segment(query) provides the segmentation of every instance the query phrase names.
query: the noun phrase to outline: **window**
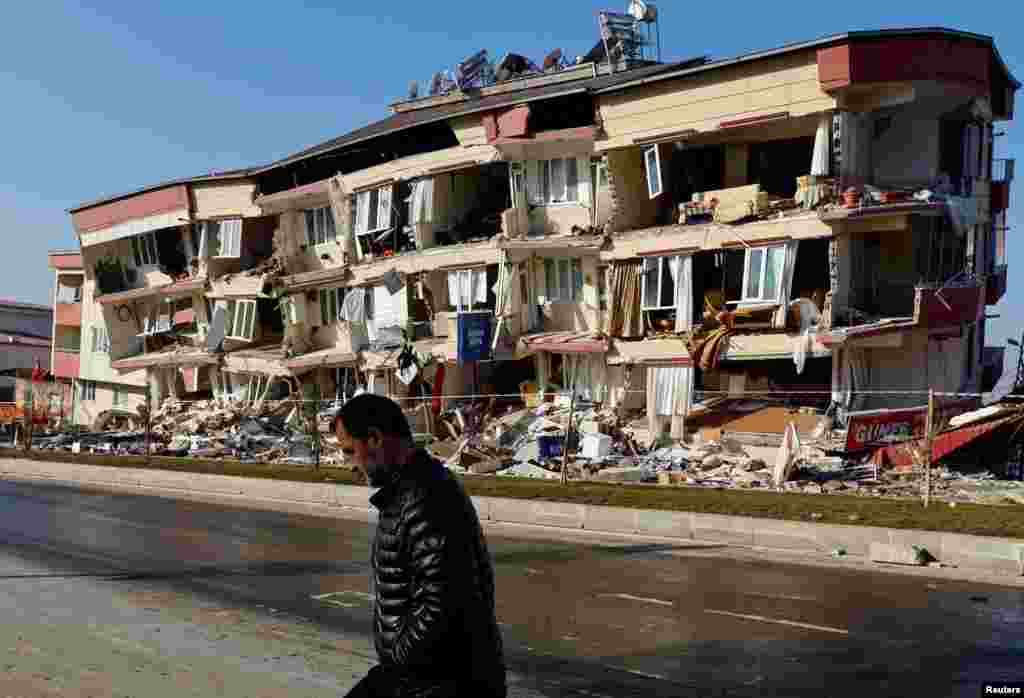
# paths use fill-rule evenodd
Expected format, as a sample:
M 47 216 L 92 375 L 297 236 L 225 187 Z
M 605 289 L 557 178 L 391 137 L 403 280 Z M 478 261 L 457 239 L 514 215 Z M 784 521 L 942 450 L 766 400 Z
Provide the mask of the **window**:
M 537 191 L 533 192 L 531 198 L 536 202 L 542 204 L 553 204 L 579 201 L 577 158 L 558 158 L 539 161 L 538 166 L 539 187 L 536 187 Z
M 742 302 L 773 302 L 779 299 L 780 281 L 783 274 L 786 246 L 774 246 L 772 247 L 756 247 L 746 249 L 744 270 Z
M 93 326 L 91 329 L 91 350 L 95 353 L 110 353 L 110 339 L 106 328 L 102 326 Z
M 354 229 L 355 235 L 359 238 L 390 229 L 392 222 L 392 184 L 386 186 L 359 192 L 355 195 L 355 206 Z M 362 248 L 368 251 L 368 247 Z M 360 239 L 361 245 L 364 240 Z
M 449 295 L 449 304 L 459 312 L 468 312 L 473 310 L 474 305 L 483 306 L 487 304 L 488 296 L 486 268 L 448 271 L 447 280 Z
M 305 224 L 307 244 L 312 246 L 336 240 L 336 229 L 332 210 L 330 206 L 325 206 L 303 211 Z
M 525 194 L 525 189 L 523 168 L 521 163 L 516 162 L 509 165 L 510 179 L 510 187 L 511 203 L 512 207 L 518 207 L 521 196 Z
M 676 256 L 648 257 L 644 259 L 643 271 L 642 310 L 675 309 L 677 304 L 676 293 L 680 257 Z
M 240 251 L 242 228 L 242 219 L 228 219 L 219 222 L 219 244 L 214 256 L 226 258 L 236 258 L 240 257 Z
M 561 301 L 565 302 L 577 300 L 582 300 L 582 272 L 579 259 L 544 259 L 546 294 L 548 301 Z
M 253 341 L 257 310 L 256 300 L 240 300 L 238 301 L 229 301 L 227 305 L 226 331 L 225 336 L 232 339 L 247 341 Z
M 643 154 L 649 198 L 655 198 L 663 192 L 663 188 L 660 161 L 659 148 L 657 144 L 644 148 Z
M 82 286 L 69 286 L 59 283 L 57 291 L 57 303 L 66 304 L 71 304 L 80 302 L 81 300 Z
M 159 264 L 156 241 L 154 232 L 131 237 L 131 242 L 135 267 L 154 266 Z
M 333 289 L 319 289 L 319 295 L 322 325 L 327 326 L 338 320 L 345 296 L 346 288 L 335 288 Z
M 96 384 L 92 381 L 79 381 L 79 399 L 82 401 L 94 401 L 96 398 Z
M 597 271 L 598 292 L 599 310 L 606 311 L 608 307 L 608 267 L 604 266 L 600 266 Z

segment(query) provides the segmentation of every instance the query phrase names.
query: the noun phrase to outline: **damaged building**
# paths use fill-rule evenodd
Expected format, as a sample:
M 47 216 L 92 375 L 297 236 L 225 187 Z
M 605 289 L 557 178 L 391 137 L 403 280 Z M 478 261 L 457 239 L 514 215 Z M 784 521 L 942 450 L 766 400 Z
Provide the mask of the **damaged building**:
M 999 380 L 1002 354 L 986 346 L 986 307 L 999 301 L 1006 289 L 1005 216 L 1014 162 L 995 158 L 994 124 L 1012 119 L 1017 84 L 988 37 L 941 29 L 846 33 L 724 60 L 702 57 L 671 63 L 613 51 L 606 41 L 574 63 L 514 61 L 469 87 L 435 81 L 430 94 L 395 102 L 386 118 L 268 165 L 172 182 L 71 210 L 82 247 L 84 331 L 102 327 L 109 357 L 79 379 L 148 390 L 154 408 L 165 398 L 247 400 L 288 397 L 340 402 L 363 390 L 399 398 L 418 431 L 445 438 L 448 409 L 483 396 L 494 404 L 536 407 L 565 393 L 617 417 L 642 445 L 680 440 L 706 429 L 777 447 L 791 423 L 800 436 L 827 439 L 860 413 L 924 407 L 927 390 L 979 395 Z

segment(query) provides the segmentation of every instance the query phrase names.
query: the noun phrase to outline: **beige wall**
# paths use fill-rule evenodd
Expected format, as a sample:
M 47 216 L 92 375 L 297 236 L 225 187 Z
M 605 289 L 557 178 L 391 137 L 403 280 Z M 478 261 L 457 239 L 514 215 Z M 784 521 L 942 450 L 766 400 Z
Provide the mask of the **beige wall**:
M 141 387 L 145 385 L 145 370 L 138 370 L 127 372 L 120 372 L 112 369 L 110 354 L 102 352 L 92 352 L 92 327 L 105 327 L 110 337 L 111 351 L 115 355 L 131 347 L 135 336 L 140 330 L 132 316 L 125 309 L 119 314 L 114 306 L 104 306 L 95 301 L 95 281 L 88 277 L 83 288 L 82 319 L 82 334 L 80 360 L 80 377 L 84 379 Z
M 597 149 L 604 150 L 632 146 L 637 139 L 656 137 L 690 129 L 702 132 L 717 130 L 721 122 L 787 111 L 793 117 L 834 108 L 836 100 L 821 91 L 818 80 L 816 50 L 800 52 L 730 67 L 711 70 L 689 76 L 598 97 L 599 111 L 607 138 L 596 143 Z
M 230 182 L 228 183 L 198 183 L 191 186 L 194 202 L 194 217 L 199 220 L 231 216 L 253 217 L 262 215 L 259 209 L 254 203 L 255 184 L 251 182 Z
M 610 221 L 613 232 L 625 231 L 654 225 L 657 221 L 658 209 L 658 200 L 649 198 L 642 149 L 638 147 L 608 152 L 608 164 L 609 182 L 611 186 L 612 214 Z
M 529 218 L 531 231 L 542 232 L 547 235 L 569 234 L 574 226 L 585 228 L 591 225 L 591 212 L 589 207 L 577 204 L 560 204 L 556 205 L 534 207 L 530 213 Z
M 96 400 L 82 400 L 80 392 L 75 398 L 75 404 L 74 423 L 90 428 L 102 412 L 113 408 L 114 386 L 110 384 L 97 383 L 95 393 Z M 138 411 L 145 401 L 145 395 L 142 389 L 132 386 L 120 386 L 122 398 L 117 408 L 134 412 Z
M 595 256 L 580 257 L 583 279 L 582 297 L 570 302 L 554 300 L 544 305 L 543 312 L 543 331 L 597 331 L 601 328 L 600 321 L 597 268 L 599 259 Z M 529 297 L 530 302 L 537 303 L 539 297 L 547 297 L 544 263 L 544 257 L 536 257 L 528 266 L 531 276 L 530 282 L 534 291 Z M 513 297 L 513 312 L 521 316 L 520 329 L 525 332 L 528 327 L 528 314 L 522 313 L 521 290 L 516 288 Z M 562 259 L 570 255 L 553 258 Z
M 487 143 L 486 131 L 480 114 L 473 114 L 462 117 L 451 119 L 449 122 L 461 146 L 484 145 Z

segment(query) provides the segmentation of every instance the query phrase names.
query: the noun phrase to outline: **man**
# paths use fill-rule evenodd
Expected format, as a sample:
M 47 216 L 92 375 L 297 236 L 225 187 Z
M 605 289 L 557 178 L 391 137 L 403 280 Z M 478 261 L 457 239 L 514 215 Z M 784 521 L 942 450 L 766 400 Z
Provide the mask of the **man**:
M 369 500 L 380 511 L 372 553 L 374 604 L 374 639 L 380 663 L 348 693 L 349 698 L 383 696 L 505 698 L 506 688 L 502 642 L 495 614 L 493 567 L 473 504 L 449 470 L 415 445 L 409 425 L 397 403 L 375 394 L 362 394 L 343 405 L 334 424 L 345 457 L 365 473 L 371 486 L 379 489 Z

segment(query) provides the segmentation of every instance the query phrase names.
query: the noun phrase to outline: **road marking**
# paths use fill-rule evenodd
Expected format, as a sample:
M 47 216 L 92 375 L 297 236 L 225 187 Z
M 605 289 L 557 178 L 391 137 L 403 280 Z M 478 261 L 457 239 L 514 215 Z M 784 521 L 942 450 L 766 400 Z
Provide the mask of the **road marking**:
M 356 608 L 363 604 L 353 603 L 347 603 L 336 597 L 354 597 L 360 599 L 364 602 L 369 601 L 373 601 L 374 597 L 370 594 L 364 592 L 354 591 L 344 591 L 344 590 L 315 595 L 311 595 L 311 599 L 333 606 L 344 608 Z
M 776 619 L 758 615 L 743 614 L 727 611 L 711 609 L 705 609 L 706 613 L 762 622 L 772 623 L 821 631 L 844 635 L 849 635 L 849 631 L 845 629 L 837 628 L 781 619 Z
M 605 593 L 598 595 L 602 597 L 610 597 L 633 601 L 658 605 L 669 607 L 674 606 L 674 602 L 655 598 L 640 597 L 625 593 Z

